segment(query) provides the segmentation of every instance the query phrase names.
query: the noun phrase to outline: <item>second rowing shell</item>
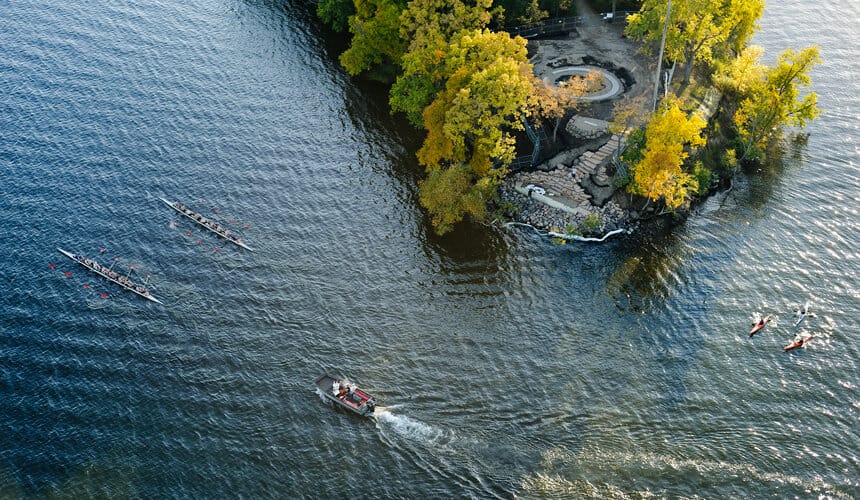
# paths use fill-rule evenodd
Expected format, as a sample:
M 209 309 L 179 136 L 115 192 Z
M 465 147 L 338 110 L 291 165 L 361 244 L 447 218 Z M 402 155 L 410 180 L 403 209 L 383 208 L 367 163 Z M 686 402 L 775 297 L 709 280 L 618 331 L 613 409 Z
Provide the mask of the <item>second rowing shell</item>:
M 188 218 L 200 226 L 220 236 L 237 245 L 250 251 L 254 251 L 252 249 L 237 238 L 230 237 L 225 235 L 193 217 L 177 207 L 171 202 L 164 198 L 158 198 L 179 213 Z M 200 215 L 199 213 L 195 213 L 196 215 Z

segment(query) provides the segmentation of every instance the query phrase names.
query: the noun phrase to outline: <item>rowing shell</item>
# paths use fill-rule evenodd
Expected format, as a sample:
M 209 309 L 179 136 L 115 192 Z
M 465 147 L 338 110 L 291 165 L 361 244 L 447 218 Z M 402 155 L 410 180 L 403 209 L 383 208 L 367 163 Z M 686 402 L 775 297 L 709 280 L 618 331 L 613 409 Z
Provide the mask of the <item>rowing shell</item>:
M 189 214 L 178 207 L 172 202 L 160 197 L 159 199 L 178 212 L 202 227 L 232 242 L 237 245 L 250 251 L 254 250 L 234 236 L 228 235 L 221 231 L 210 226 L 194 217 L 196 215 L 202 217 L 197 213 Z
M 162 304 L 160 301 L 147 292 L 141 292 L 119 281 L 118 280 L 86 263 L 82 257 L 79 258 L 71 253 L 59 248 L 56 249 L 69 258 L 83 266 L 89 270 L 126 289 L 144 298 L 157 303 Z

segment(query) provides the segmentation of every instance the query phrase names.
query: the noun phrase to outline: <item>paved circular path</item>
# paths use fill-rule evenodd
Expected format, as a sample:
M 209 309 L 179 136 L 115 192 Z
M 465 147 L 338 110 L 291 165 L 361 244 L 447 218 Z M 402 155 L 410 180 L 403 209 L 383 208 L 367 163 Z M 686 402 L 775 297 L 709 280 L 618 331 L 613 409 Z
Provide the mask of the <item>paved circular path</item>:
M 596 71 L 600 73 L 608 84 L 608 86 L 600 92 L 583 96 L 580 100 L 587 101 L 598 101 L 611 98 L 623 92 L 624 87 L 620 80 L 612 73 L 602 68 L 596 66 L 582 65 L 577 66 L 569 66 L 558 68 L 552 71 L 556 81 L 561 77 L 569 75 L 584 76 L 592 71 Z

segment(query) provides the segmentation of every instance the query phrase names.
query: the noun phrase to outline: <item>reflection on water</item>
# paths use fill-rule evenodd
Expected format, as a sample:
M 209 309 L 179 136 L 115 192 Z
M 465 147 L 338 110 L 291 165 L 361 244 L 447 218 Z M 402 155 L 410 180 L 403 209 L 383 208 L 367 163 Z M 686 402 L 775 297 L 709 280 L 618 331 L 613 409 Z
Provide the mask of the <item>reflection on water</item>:
M 727 491 L 743 492 L 763 486 L 771 491 L 779 490 L 781 495 L 803 497 L 814 495 L 844 499 L 854 498 L 849 490 L 815 479 L 808 479 L 788 474 L 763 471 L 751 464 L 693 460 L 675 456 L 630 452 L 620 453 L 606 452 L 597 447 L 574 456 L 562 449 L 556 448 L 545 451 L 540 466 L 541 471 L 522 477 L 521 495 L 528 498 L 619 498 L 664 496 L 707 497 Z M 650 486 L 639 489 L 631 489 L 625 484 L 646 481 Z
M 784 486 L 788 494 L 838 496 L 855 486 L 858 358 L 858 254 L 857 95 L 845 91 L 859 54 L 851 47 L 824 60 L 833 64 L 817 78 L 823 107 L 840 108 L 760 171 L 746 172 L 729 194 L 707 201 L 683 225 L 636 239 L 561 246 L 529 232 L 465 223 L 443 238 L 435 236 L 414 192 L 422 173 L 413 156 L 424 135 L 389 113 L 385 87 L 350 79 L 335 59 L 340 49 L 303 3 L 272 1 L 135 4 L 131 7 L 100 1 L 67 5 L 23 1 L 0 4 L 0 77 L 10 89 L 0 112 L 0 216 L 10 237 L 1 239 L 0 350 L 0 496 L 70 496 L 244 497 L 374 497 L 657 496 L 762 497 Z M 70 263 L 51 268 L 56 245 L 94 251 L 102 246 L 151 267 L 164 307 L 152 307 L 115 292 L 103 301 Z M 207 201 L 252 223 L 246 235 L 258 252 L 216 246 L 210 235 L 187 235 L 157 196 Z M 335 411 L 318 402 L 312 382 L 323 370 L 360 381 L 382 404 L 374 421 Z M 824 11 L 833 19 L 817 24 L 835 30 L 833 46 L 844 47 L 856 26 L 839 22 L 838 8 L 791 1 L 780 9 L 795 36 Z M 809 298 L 820 318 L 798 328 L 817 335 L 809 349 L 789 357 L 781 349 L 795 332 L 787 320 L 792 306 Z M 770 311 L 783 319 L 749 339 L 749 314 Z
M 630 311 L 640 313 L 647 312 L 653 303 L 656 308 L 680 285 L 679 281 L 685 273 L 684 266 L 688 266 L 689 253 L 684 250 L 679 228 L 675 227 L 667 230 L 654 228 L 653 233 L 643 237 L 640 244 L 634 244 L 607 279 L 606 290 L 620 311 Z

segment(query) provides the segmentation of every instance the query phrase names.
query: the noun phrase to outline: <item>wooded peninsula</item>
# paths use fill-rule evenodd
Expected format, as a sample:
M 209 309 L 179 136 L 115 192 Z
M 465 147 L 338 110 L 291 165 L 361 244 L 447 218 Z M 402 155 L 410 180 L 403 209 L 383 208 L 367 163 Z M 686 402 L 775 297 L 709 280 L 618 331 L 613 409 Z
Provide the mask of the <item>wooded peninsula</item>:
M 765 162 L 788 128 L 800 129 L 819 114 L 816 94 L 810 91 L 810 70 L 820 62 L 817 46 L 783 51 L 772 66 L 763 62 L 763 49 L 750 43 L 765 7 L 764 0 L 646 0 L 642 1 L 502 0 L 319 0 L 317 15 L 335 31 L 351 33 L 351 41 L 339 60 L 348 73 L 389 83 L 391 113 L 404 113 L 411 124 L 427 133 L 416 157 L 427 173 L 419 185 L 419 198 L 439 235 L 450 231 L 465 218 L 480 221 L 504 217 L 529 221 L 510 193 L 516 191 L 530 203 L 535 196 L 568 213 L 543 225 L 557 236 L 597 234 L 617 227 L 609 215 L 623 212 L 628 220 L 650 215 L 684 215 L 696 201 L 731 185 L 731 179 L 740 169 Z M 612 26 L 643 62 L 649 76 L 640 78 L 638 93 L 630 91 L 636 79 L 627 69 L 590 54 L 572 63 L 560 55 L 549 61 L 550 73 L 536 75 L 537 50 L 541 40 L 579 36 L 590 26 Z M 545 174 L 548 187 L 513 179 L 516 175 L 540 169 L 558 171 Z M 576 158 L 574 162 L 546 159 L 565 150 L 587 151 L 593 159 Z M 591 193 L 582 195 L 603 210 L 589 212 L 569 201 L 584 190 Z M 592 197 L 601 184 L 616 192 L 616 197 Z

